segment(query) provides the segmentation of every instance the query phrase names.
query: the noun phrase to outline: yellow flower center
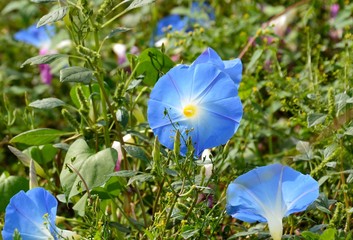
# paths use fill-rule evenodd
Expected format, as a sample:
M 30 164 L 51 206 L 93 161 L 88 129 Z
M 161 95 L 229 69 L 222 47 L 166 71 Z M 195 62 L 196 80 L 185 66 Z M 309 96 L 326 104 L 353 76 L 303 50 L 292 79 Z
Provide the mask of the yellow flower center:
M 188 104 L 190 105 L 186 105 L 183 110 L 184 115 L 189 118 L 194 117 L 197 112 L 197 107 L 194 105 Z

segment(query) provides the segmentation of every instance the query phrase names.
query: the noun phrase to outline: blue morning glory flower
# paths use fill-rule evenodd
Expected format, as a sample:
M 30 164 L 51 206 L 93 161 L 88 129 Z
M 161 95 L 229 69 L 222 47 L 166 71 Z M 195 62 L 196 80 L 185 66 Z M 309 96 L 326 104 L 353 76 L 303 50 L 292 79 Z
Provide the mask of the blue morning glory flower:
M 201 4 L 199 2 L 195 1 L 193 3 L 192 1 L 191 9 L 190 20 L 189 24 L 192 25 L 196 23 L 200 24 L 201 26 L 208 27 L 209 25 L 210 20 L 215 20 L 215 15 L 214 10 L 210 4 L 206 2 L 205 2 Z M 195 18 L 194 16 L 196 15 L 197 17 Z
M 250 223 L 257 222 L 268 222 L 270 233 L 274 240 L 280 240 L 282 236 L 283 232 L 282 218 L 294 213 L 304 211 L 319 195 L 319 187 L 318 182 L 309 175 L 304 175 L 299 172 L 294 170 L 290 167 L 279 164 L 273 164 L 271 165 L 257 168 L 252 170 L 245 174 L 240 176 L 229 185 L 227 191 L 227 202 L 226 209 L 228 214 L 235 218 Z
M 241 63 L 239 59 L 231 60 L 235 64 L 229 64 L 233 69 L 227 68 L 227 71 L 224 63 L 217 54 L 212 49 L 208 48 L 191 66 L 179 65 L 173 68 L 158 80 L 151 93 L 148 105 L 148 121 L 155 135 L 157 135 L 160 143 L 170 149 L 173 149 L 174 143 L 174 137 L 177 130 L 179 131 L 182 137 L 181 144 L 181 154 L 186 154 L 186 140 L 190 137 L 195 150 L 195 154 L 199 156 L 203 150 L 224 144 L 231 138 L 238 128 L 242 115 L 242 106 L 241 101 L 238 96 L 238 85 L 236 82 L 240 81 L 239 75 L 234 76 L 227 72 L 233 73 L 234 69 L 241 69 Z M 207 52 L 215 53 L 215 55 L 209 55 Z
M 193 25 L 196 23 L 204 27 L 208 27 L 210 20 L 214 20 L 215 18 L 214 10 L 209 4 L 205 2 L 201 4 L 194 0 L 191 4 L 191 8 L 189 13 L 185 15 L 172 14 L 165 17 L 159 20 L 156 27 L 151 39 L 150 44 L 152 46 L 154 45 L 158 47 L 163 43 L 167 41 L 163 38 L 168 32 L 183 31 L 189 32 L 193 30 Z
M 172 14 L 172 15 L 167 16 L 159 20 L 156 27 L 156 34 L 155 34 L 157 38 L 165 35 L 166 32 L 171 31 L 180 31 L 184 29 L 186 25 L 186 21 L 181 16 L 176 14 Z
M 55 31 L 55 27 L 47 25 L 37 28 L 35 24 L 33 25 L 32 25 L 26 29 L 20 31 L 15 34 L 14 37 L 17 40 L 25 43 L 30 44 L 38 48 L 42 48 L 44 47 L 48 48 L 48 45 L 50 45 L 50 40 L 53 35 L 54 35 Z
M 57 239 L 56 233 L 57 231 L 55 223 L 57 208 L 57 201 L 54 196 L 44 189 L 42 188 L 34 188 L 26 192 L 21 191 L 12 197 L 8 206 L 6 207 L 4 227 L 2 231 L 2 236 L 4 240 L 8 240 L 13 239 L 13 235 L 16 229 L 24 240 L 47 239 Z

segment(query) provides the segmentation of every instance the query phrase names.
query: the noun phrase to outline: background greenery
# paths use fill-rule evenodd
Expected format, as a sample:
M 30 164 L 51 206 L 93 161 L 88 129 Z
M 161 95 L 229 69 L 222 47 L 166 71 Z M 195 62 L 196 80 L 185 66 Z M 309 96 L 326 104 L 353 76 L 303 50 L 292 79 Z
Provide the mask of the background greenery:
M 352 239 L 353 164 L 352 55 L 353 45 L 352 24 L 353 4 L 348 1 L 285 1 L 215 0 L 210 3 L 215 12 L 215 19 L 206 26 L 196 24 L 191 32 L 173 32 L 167 34 L 168 44 L 158 50 L 149 50 L 160 58 L 178 57 L 175 64 L 192 62 L 206 47 L 213 47 L 223 59 L 242 57 L 244 69 L 239 91 L 243 103 L 244 115 L 238 131 L 227 145 L 212 150 L 213 173 L 211 177 L 204 176 L 204 162 L 178 156 L 159 147 L 148 127 L 146 116 L 148 96 L 156 77 L 169 69 L 154 69 L 150 80 L 142 67 L 150 68 L 150 58 L 142 54 L 128 54 L 129 62 L 119 66 L 112 48 L 115 43 L 126 44 L 128 51 L 135 45 L 141 53 L 151 47 L 150 40 L 158 20 L 172 13 L 190 15 L 190 2 L 179 0 L 155 2 L 129 11 L 110 23 L 109 19 L 122 13 L 130 3 L 108 12 L 121 1 L 62 1 L 71 8 L 65 18 L 54 23 L 58 32 L 52 40 L 52 47 L 64 40 L 71 39 L 71 45 L 58 49 L 59 53 L 71 55 L 51 62 L 54 78 L 51 85 L 42 84 L 37 66 L 22 65 L 27 59 L 39 55 L 36 48 L 14 40 L 13 34 L 35 23 L 44 15 L 58 7 L 57 3 L 36 3 L 25 0 L 13 1 L 5 0 L 0 3 L 0 175 L 0 193 L 2 200 L 0 204 L 0 223 L 3 224 L 4 210 L 10 198 L 21 189 L 29 189 L 29 168 L 23 163 L 32 158 L 42 167 L 43 175 L 37 170 L 38 185 L 50 190 L 59 200 L 58 218 L 60 227 L 73 230 L 85 238 L 106 239 L 244 239 L 249 235 L 251 239 L 269 239 L 266 224 L 249 224 L 236 221 L 225 213 L 225 191 L 228 184 L 238 176 L 256 167 L 276 162 L 286 164 L 303 173 L 312 175 L 320 184 L 320 198 L 305 212 L 292 215 L 284 220 L 284 234 L 291 239 Z M 134 138 L 134 144 L 126 144 L 121 171 L 115 173 L 106 165 L 92 176 L 93 166 L 98 163 L 97 151 L 106 159 L 116 159 L 116 153 L 108 149 L 113 141 L 119 141 L 129 132 Z M 60 70 L 68 66 L 82 66 L 93 71 L 98 82 L 88 84 L 60 81 Z M 74 186 L 66 177 L 78 177 L 66 167 L 71 155 L 83 157 L 74 161 L 92 160 L 83 171 L 91 190 L 89 196 L 84 186 Z M 64 104 L 54 107 L 33 106 L 34 101 L 51 97 L 62 100 Z M 269 21 L 284 15 L 288 18 L 281 36 Z M 42 128 L 53 129 L 48 132 L 18 136 L 27 131 Z M 106 38 L 112 31 L 121 27 L 132 28 Z M 332 16 L 331 7 L 334 3 L 339 5 L 338 16 Z M 102 107 L 107 99 L 112 107 L 106 110 Z M 114 120 L 117 111 L 121 118 Z M 99 19 L 101 13 L 108 16 Z

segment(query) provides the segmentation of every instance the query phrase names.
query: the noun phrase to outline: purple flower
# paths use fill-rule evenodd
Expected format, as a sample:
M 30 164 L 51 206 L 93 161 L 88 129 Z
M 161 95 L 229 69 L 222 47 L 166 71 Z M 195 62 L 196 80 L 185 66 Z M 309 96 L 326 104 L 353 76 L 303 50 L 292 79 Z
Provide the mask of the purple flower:
M 186 144 L 186 140 L 190 137 L 195 150 L 195 154 L 199 156 L 203 150 L 224 144 L 231 138 L 238 128 L 242 115 L 242 105 L 238 95 L 238 85 L 241 79 L 241 61 L 238 59 L 227 61 L 222 61 L 215 51 L 209 48 L 196 59 L 194 63 L 189 66 L 185 65 L 179 65 L 173 68 L 158 80 L 151 93 L 147 111 L 148 117 L 148 121 L 155 135 L 157 135 L 160 143 L 170 149 L 174 148 L 174 137 L 177 130 L 179 131 L 182 137 L 181 146 L 181 154 L 186 154 L 187 149 Z
M 228 214 L 237 219 L 247 222 L 252 223 L 257 221 L 262 222 L 268 222 L 270 233 L 274 240 L 280 240 L 282 235 L 283 227 L 282 222 L 282 218 L 294 213 L 304 211 L 319 195 L 319 187 L 318 182 L 309 175 L 304 175 L 299 172 L 294 170 L 290 167 L 279 164 L 272 164 L 272 165 L 256 168 L 240 176 L 229 184 L 227 191 L 227 202 L 226 209 Z
M 335 18 L 338 14 L 340 8 L 339 4 L 335 3 L 337 4 L 332 4 L 330 8 L 330 16 L 331 18 Z

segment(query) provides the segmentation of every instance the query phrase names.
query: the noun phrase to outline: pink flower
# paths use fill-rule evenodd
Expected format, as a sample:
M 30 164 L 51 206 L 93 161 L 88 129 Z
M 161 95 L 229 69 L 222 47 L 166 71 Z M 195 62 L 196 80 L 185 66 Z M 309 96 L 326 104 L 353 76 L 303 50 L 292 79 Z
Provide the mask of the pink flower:
M 118 157 L 115 168 L 115 171 L 120 171 L 121 167 L 121 163 L 123 152 L 122 154 L 122 150 L 121 143 L 118 141 L 114 141 L 112 145 L 112 149 L 113 147 L 117 152 L 118 153 Z M 134 140 L 130 134 L 128 134 L 123 137 L 124 144 L 125 143 L 134 143 Z
M 40 64 L 39 67 L 41 79 L 44 84 L 51 84 L 51 83 L 53 76 L 51 72 L 51 68 L 49 64 Z M 39 53 L 40 55 L 44 55 L 49 53 L 49 52 L 46 48 L 42 48 Z

